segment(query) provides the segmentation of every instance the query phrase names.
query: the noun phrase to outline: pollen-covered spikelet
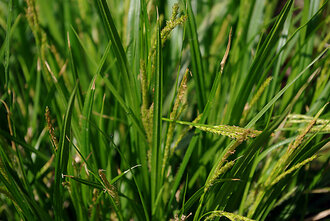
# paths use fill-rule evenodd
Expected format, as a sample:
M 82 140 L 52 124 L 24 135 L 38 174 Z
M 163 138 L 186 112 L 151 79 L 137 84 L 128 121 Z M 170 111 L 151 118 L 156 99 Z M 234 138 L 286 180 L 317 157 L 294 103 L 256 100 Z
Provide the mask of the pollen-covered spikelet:
M 262 94 L 267 87 L 270 83 L 272 79 L 272 77 L 268 77 L 265 81 L 260 87 L 253 97 L 252 98 L 250 103 L 246 105 L 245 109 L 244 109 L 240 123 L 241 124 L 243 124 L 246 119 L 248 113 L 252 106 L 253 107 L 255 105 L 260 98 Z
M 146 132 L 148 143 L 151 144 L 152 136 L 152 129 L 153 109 L 153 104 L 149 107 L 148 91 L 148 87 L 146 71 L 145 63 L 141 58 L 140 63 L 140 77 L 141 81 L 142 99 L 141 114 L 142 122 Z
M 32 0 L 26 0 L 27 7 L 25 11 L 26 11 L 26 17 L 31 28 L 33 32 L 39 32 L 39 24 L 37 16 L 37 11 L 35 6 L 35 2 Z
M 220 166 L 220 168 L 218 164 L 218 166 L 215 170 L 215 171 L 211 179 L 207 182 L 205 186 L 204 191 L 205 192 L 213 185 L 215 180 L 222 174 L 226 173 L 235 163 L 235 161 L 229 161 L 231 162 L 227 162 L 224 166 Z
M 186 69 L 186 71 L 180 84 L 173 108 L 171 113 L 170 114 L 170 119 L 174 120 L 178 118 L 182 112 L 183 108 L 181 108 L 181 111 L 178 111 L 180 105 L 185 106 L 186 101 L 185 97 L 187 93 L 187 81 L 189 70 L 190 69 Z M 164 152 L 163 162 L 162 169 L 162 173 L 164 173 L 165 168 L 169 153 L 171 143 L 172 143 L 175 125 L 175 123 L 174 122 L 170 122 L 167 134 Z
M 225 163 L 229 157 L 230 156 L 235 153 L 237 147 L 245 140 L 246 140 L 247 132 L 244 132 L 239 139 L 234 142 L 228 149 L 224 155 L 221 160 L 218 164 L 212 176 L 205 185 L 204 192 L 206 192 L 209 188 L 220 175 L 225 173 L 226 172 L 234 165 L 235 161 L 235 160 Z
M 214 134 L 227 136 L 233 139 L 242 139 L 243 136 L 245 140 L 249 138 L 253 138 L 256 137 L 262 133 L 262 131 L 255 130 L 248 128 L 244 128 L 236 126 L 226 125 L 212 125 L 200 124 L 193 122 L 188 122 L 164 118 L 165 121 L 174 122 L 178 124 L 184 125 L 188 125 L 190 127 L 194 127 L 202 131 L 209 132 Z
M 288 117 L 286 124 L 290 124 L 311 123 L 313 119 L 313 117 L 305 115 L 299 114 L 289 114 Z M 324 119 L 316 119 L 315 125 L 311 128 L 310 132 L 314 132 L 318 131 L 320 132 L 329 133 L 330 131 L 330 120 Z M 297 130 L 302 131 L 301 127 Z
M 184 15 L 178 18 L 177 17 L 179 9 L 179 8 L 178 4 L 174 4 L 172 8 L 172 13 L 171 18 L 170 20 L 166 22 L 166 26 L 161 30 L 161 43 L 163 47 L 165 43 L 168 38 L 169 38 L 170 34 L 174 28 L 185 23 L 187 16 Z M 155 34 L 152 38 L 152 47 L 149 54 L 149 58 L 151 58 L 155 56 L 155 52 L 157 44 L 156 40 L 156 36 Z M 160 21 L 161 19 L 163 17 L 160 17 Z
M 303 140 L 309 131 L 310 131 L 325 108 L 327 104 L 323 106 L 310 123 L 303 129 L 295 140 L 290 143 L 286 152 L 277 162 L 270 173 L 265 182 L 261 184 L 261 188 L 256 197 L 255 200 L 248 213 L 249 217 L 253 215 L 264 196 L 269 188 L 270 188 L 284 178 L 284 177 L 315 159 L 316 155 L 313 156 L 295 165 L 289 169 L 286 168 L 291 164 L 292 160 L 296 154 L 300 147 Z
M 142 58 L 140 61 L 140 78 L 141 82 L 142 98 L 142 111 L 147 109 L 148 107 L 148 86 L 147 82 L 146 67 L 145 62 Z
M 39 48 L 39 52 L 40 54 L 39 58 L 42 65 L 42 68 L 45 68 L 46 55 L 47 43 L 47 37 L 46 33 L 41 27 L 39 23 L 38 16 L 37 8 L 36 7 L 35 0 L 25 0 L 27 7 L 25 10 L 27 19 L 30 27 L 34 36 L 36 42 Z
M 51 139 L 51 142 L 55 150 L 55 152 L 58 148 L 58 142 L 55 135 L 55 130 L 52 123 L 51 114 L 48 106 L 46 106 L 45 114 L 45 118 L 47 122 L 48 131 Z
M 249 218 L 232 213 L 227 212 L 223 211 L 212 211 L 211 215 L 208 216 L 205 220 L 205 221 L 209 220 L 213 220 L 213 219 L 221 217 L 225 217 L 232 221 L 253 221 L 253 219 L 249 219 Z
M 304 138 L 311 129 L 315 123 L 317 118 L 320 114 L 320 111 L 315 118 L 307 125 L 303 131 L 301 131 L 297 138 L 292 142 L 290 143 L 286 152 L 279 160 L 276 164 L 270 175 L 266 181 L 264 185 L 267 187 L 268 186 L 277 178 L 279 174 L 283 172 L 289 164 L 294 152 L 296 151 L 302 142 Z
M 238 127 L 237 126 L 223 125 L 212 126 L 206 125 L 195 125 L 196 128 L 206 132 L 209 132 L 214 134 L 227 136 L 234 139 L 240 139 L 244 133 L 245 135 L 245 139 L 248 137 L 253 138 L 259 135 L 262 131 L 255 130 Z
M 183 25 L 185 22 L 187 18 L 188 17 L 184 15 L 178 18 L 177 18 L 179 7 L 177 3 L 173 5 L 172 10 L 172 15 L 170 20 L 166 22 L 166 26 L 162 29 L 161 33 L 161 37 L 162 45 L 162 47 L 168 38 L 171 32 L 175 27 L 179 25 Z
M 294 171 L 297 170 L 303 166 L 314 160 L 316 157 L 317 159 L 317 155 L 313 155 L 312 157 L 308 158 L 300 163 L 297 164 L 288 170 L 276 177 L 270 185 L 271 185 L 271 186 L 276 184 L 277 183 L 285 177 Z
M 322 107 L 315 116 L 309 123 L 300 133 L 296 139 L 292 142 L 290 143 L 288 149 L 283 158 L 284 159 L 286 159 L 286 161 L 289 161 L 291 158 L 292 153 L 295 152 L 303 141 L 306 136 L 311 130 L 315 124 L 316 124 L 317 120 L 327 105 L 328 103 Z M 287 165 L 289 162 L 282 162 Z

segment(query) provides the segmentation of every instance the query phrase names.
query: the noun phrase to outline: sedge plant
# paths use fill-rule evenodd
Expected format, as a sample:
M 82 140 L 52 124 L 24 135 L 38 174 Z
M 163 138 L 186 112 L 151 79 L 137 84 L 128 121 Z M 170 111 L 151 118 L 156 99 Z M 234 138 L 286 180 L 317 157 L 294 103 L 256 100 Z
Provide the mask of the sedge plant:
M 195 220 L 294 220 L 311 219 L 325 215 L 330 203 L 329 190 L 329 118 L 330 71 L 329 46 L 329 0 L 269 0 L 236 1 L 232 0 L 214 1 L 180 0 L 176 1 L 130 0 L 59 1 L 53 0 L 9 0 L 0 2 L 0 123 L 0 220 Z

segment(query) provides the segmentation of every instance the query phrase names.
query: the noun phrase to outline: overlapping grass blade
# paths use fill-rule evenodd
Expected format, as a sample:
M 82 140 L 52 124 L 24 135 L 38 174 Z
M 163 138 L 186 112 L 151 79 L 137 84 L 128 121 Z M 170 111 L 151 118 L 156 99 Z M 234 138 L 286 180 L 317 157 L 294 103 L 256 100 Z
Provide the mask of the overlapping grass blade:
M 8 10 L 7 25 L 7 29 L 5 43 L 6 47 L 5 52 L 6 50 L 5 57 L 5 88 L 8 88 L 9 78 L 9 69 L 10 45 L 10 38 L 12 22 L 13 5 L 13 1 L 11 0 L 9 0 L 8 3 Z
M 41 159 L 46 162 L 49 158 L 49 157 L 42 152 L 36 149 L 20 139 L 14 136 L 12 136 L 6 132 L 2 130 L 0 130 L 0 135 L 10 140 L 11 141 L 15 142 L 16 144 L 20 145 L 24 148 L 26 148 L 28 152 L 35 153 Z
M 203 124 L 206 120 L 210 111 L 210 109 L 214 100 L 216 92 L 217 91 L 220 84 L 221 80 L 222 73 L 224 69 L 223 68 L 226 62 L 229 53 L 231 42 L 231 30 L 230 32 L 227 47 L 225 54 L 220 64 L 221 66 L 220 72 L 217 74 L 210 93 L 200 121 L 199 123 Z M 187 165 L 189 161 L 189 160 L 199 138 L 199 136 L 194 136 L 191 140 L 185 154 L 179 169 L 175 177 L 175 180 L 173 185 L 171 189 L 171 196 L 169 201 L 168 206 L 170 206 L 174 198 L 175 194 Z
M 137 96 L 137 93 L 135 79 L 130 70 L 128 66 L 127 58 L 119 36 L 112 17 L 106 1 L 104 0 L 97 0 L 96 4 L 98 8 L 100 16 L 104 24 L 105 29 L 107 34 L 113 45 L 114 53 L 116 56 L 123 78 L 123 83 L 127 91 L 127 95 L 125 92 L 125 97 L 127 100 L 129 105 L 132 109 L 135 114 L 139 113 L 138 102 L 140 100 Z
M 156 64 L 155 64 L 157 72 L 155 74 L 155 78 L 154 85 L 155 93 L 154 97 L 153 130 L 151 160 L 151 188 L 152 208 L 154 208 L 157 194 L 160 189 L 160 185 L 161 175 L 161 159 L 162 154 L 161 145 L 162 138 L 161 134 L 162 122 L 162 102 L 163 80 L 163 69 L 161 44 L 160 29 L 160 25 L 158 22 L 157 27 L 157 35 L 156 58 Z
M 91 151 L 90 142 L 90 125 L 91 117 L 93 106 L 95 90 L 95 82 L 98 75 L 95 75 L 90 84 L 86 95 L 82 112 L 82 126 L 81 135 L 82 141 L 80 142 L 81 144 L 81 149 L 82 155 L 87 156 L 88 156 Z M 93 157 L 97 157 L 95 156 L 99 154 L 94 151 L 93 152 Z
M 260 48 L 256 53 L 256 58 L 251 66 L 248 74 L 245 81 L 240 87 L 239 92 L 238 92 L 233 106 L 228 108 L 230 113 L 231 113 L 230 122 L 234 124 L 238 123 L 249 94 L 254 84 L 255 80 L 261 78 L 256 75 L 261 73 L 266 61 L 269 57 L 268 56 L 271 52 L 276 44 L 279 38 L 278 37 L 280 33 L 293 4 L 292 0 L 287 1 L 285 6 L 282 10 L 275 23 L 271 31 L 267 36 L 266 40 L 262 44 Z
M 14 169 L 7 155 L 3 155 L 5 154 L 2 144 L 0 150 L 0 179 L 8 191 L 14 199 L 14 203 L 20 208 L 17 208 L 19 213 L 22 212 L 22 216 L 26 218 L 31 220 L 44 219 L 49 219 L 49 215 L 45 211 L 44 212 L 30 195 L 29 190 L 24 187 L 24 179 L 22 183 L 22 181 Z
M 200 111 L 204 110 L 204 107 L 206 103 L 205 82 L 204 83 L 205 75 L 204 77 L 205 72 L 204 71 L 202 58 L 200 50 L 195 19 L 192 9 L 190 0 L 185 0 L 186 10 L 186 14 L 188 17 L 188 21 L 186 27 L 187 33 L 188 39 L 189 37 L 190 48 L 192 63 L 192 68 L 194 80 L 198 97 L 197 102 L 198 100 L 198 105 L 199 111 Z
M 68 48 L 70 60 L 72 73 L 73 75 L 74 82 L 78 82 L 77 97 L 78 103 L 81 110 L 83 109 L 83 104 L 82 97 L 83 97 L 80 84 L 78 75 L 77 71 L 77 67 L 76 67 L 72 53 L 70 37 L 69 32 L 68 30 L 67 35 Z M 75 32 L 76 36 L 78 35 Z M 73 27 L 72 30 L 74 31 Z
M 63 126 L 61 132 L 59 149 L 57 151 L 55 161 L 55 177 L 53 197 L 54 209 L 55 216 L 56 220 L 62 220 L 63 210 L 62 211 L 63 197 L 63 193 L 62 178 L 63 180 L 62 174 L 66 174 L 69 157 L 69 142 L 66 137 L 70 136 L 71 120 L 73 109 L 74 100 L 77 88 L 76 86 L 71 94 L 68 105 L 64 119 Z

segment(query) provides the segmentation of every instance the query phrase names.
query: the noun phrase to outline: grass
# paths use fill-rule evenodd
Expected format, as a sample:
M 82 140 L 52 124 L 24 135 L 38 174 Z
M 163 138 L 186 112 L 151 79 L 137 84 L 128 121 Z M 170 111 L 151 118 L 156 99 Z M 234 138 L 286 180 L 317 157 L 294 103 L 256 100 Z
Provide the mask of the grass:
M 301 220 L 326 214 L 330 202 L 329 191 L 329 96 L 330 92 L 329 69 L 329 2 L 325 0 L 317 1 L 301 0 L 273 1 L 260 0 L 248 1 L 198 1 L 194 0 L 166 1 L 105 1 L 8 0 L 0 2 L 0 58 L 1 62 L 0 93 L 0 220 L 209 220 Z

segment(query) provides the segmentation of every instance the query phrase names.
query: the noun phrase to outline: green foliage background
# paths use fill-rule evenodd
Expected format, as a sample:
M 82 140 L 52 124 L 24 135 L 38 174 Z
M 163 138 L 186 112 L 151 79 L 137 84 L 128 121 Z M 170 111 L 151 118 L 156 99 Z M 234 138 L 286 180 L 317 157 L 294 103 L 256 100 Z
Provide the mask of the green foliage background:
M 160 1 L 150 0 L 1 0 L 0 5 L 0 98 L 0 219 L 9 220 L 164 220 L 222 220 L 224 216 L 231 220 L 283 220 L 302 219 L 319 214 L 330 204 L 329 191 L 329 96 L 330 92 L 329 69 L 329 2 L 325 0 L 268 1 L 264 0 L 203 0 Z

